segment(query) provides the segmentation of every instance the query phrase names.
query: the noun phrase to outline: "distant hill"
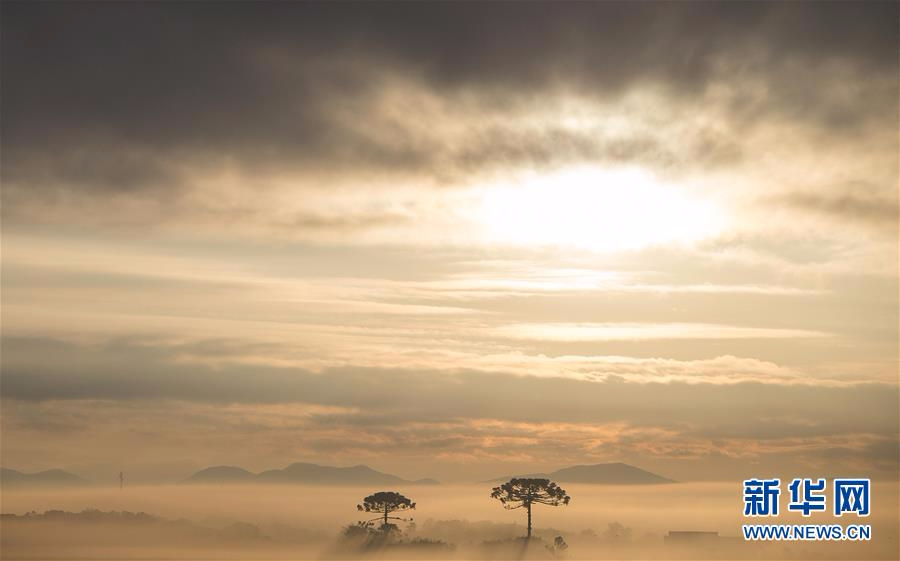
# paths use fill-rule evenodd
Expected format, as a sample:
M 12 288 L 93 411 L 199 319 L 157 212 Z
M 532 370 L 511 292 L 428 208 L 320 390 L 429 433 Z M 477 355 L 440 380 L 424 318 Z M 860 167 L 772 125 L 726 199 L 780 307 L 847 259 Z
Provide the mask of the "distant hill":
M 310 463 L 294 463 L 284 468 L 269 470 L 256 474 L 238 467 L 228 466 L 217 466 L 204 469 L 185 479 L 182 483 L 189 484 L 263 483 L 311 484 L 318 485 L 397 485 L 401 484 L 430 485 L 439 484 L 433 479 L 407 480 L 394 475 L 383 473 L 364 465 L 345 467 L 324 466 Z
M 88 480 L 82 478 L 72 473 L 59 469 L 52 469 L 34 473 L 26 473 L 7 468 L 0 468 L 0 485 L 8 487 L 17 486 L 79 486 L 91 484 Z
M 181 483 L 237 483 L 255 480 L 256 474 L 239 467 L 229 466 L 214 466 L 199 471 L 194 474 Z
M 651 484 L 672 483 L 672 480 L 636 467 L 622 463 L 604 463 L 606 464 L 578 465 L 560 469 L 550 473 L 522 474 L 493 479 L 486 482 L 493 483 L 499 483 L 507 481 L 513 477 L 526 478 L 547 478 L 562 483 L 615 484 Z

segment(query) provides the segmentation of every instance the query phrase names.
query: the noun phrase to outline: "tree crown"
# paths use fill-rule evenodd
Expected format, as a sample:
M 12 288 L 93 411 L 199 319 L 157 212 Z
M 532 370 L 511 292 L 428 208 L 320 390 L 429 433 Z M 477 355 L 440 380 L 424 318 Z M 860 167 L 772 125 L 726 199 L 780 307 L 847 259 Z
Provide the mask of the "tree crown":
M 506 509 L 513 509 L 530 506 L 535 503 L 556 506 L 569 504 L 571 498 L 558 484 L 547 479 L 533 478 L 514 478 L 509 481 L 492 489 L 491 497 L 500 501 Z
M 383 491 L 375 493 L 364 498 L 362 503 L 357 506 L 359 511 L 384 513 L 385 512 L 395 512 L 415 509 L 416 504 L 406 497 L 396 492 Z

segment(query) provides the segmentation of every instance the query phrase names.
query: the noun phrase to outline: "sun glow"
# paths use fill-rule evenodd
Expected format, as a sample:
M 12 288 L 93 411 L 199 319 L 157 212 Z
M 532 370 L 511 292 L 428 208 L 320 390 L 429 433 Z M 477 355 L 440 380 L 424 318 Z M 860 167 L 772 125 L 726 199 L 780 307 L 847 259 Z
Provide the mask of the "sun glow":
M 720 216 L 714 203 L 691 194 L 681 186 L 661 182 L 645 171 L 633 168 L 610 170 L 589 167 L 569 169 L 547 175 L 532 177 L 516 184 L 497 185 L 486 189 L 483 197 L 480 217 L 490 241 L 520 245 L 568 246 L 598 251 L 627 250 L 662 244 L 688 244 L 715 234 L 720 230 Z

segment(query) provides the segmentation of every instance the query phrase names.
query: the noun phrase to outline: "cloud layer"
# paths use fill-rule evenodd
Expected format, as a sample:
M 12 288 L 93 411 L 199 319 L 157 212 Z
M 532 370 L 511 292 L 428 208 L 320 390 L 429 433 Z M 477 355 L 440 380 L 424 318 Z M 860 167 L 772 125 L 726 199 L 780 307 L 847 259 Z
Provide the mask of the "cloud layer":
M 106 469 L 109 463 L 133 462 L 148 480 L 172 478 L 212 462 L 263 468 L 304 458 L 325 463 L 369 463 L 411 476 L 473 477 L 592 461 L 631 461 L 678 478 L 729 478 L 749 466 L 779 472 L 831 465 L 896 476 L 898 331 L 897 60 L 896 3 L 138 3 L 14 3 L 2 5 L 2 54 L 3 454 L 10 467 Z
M 758 197 L 773 177 L 785 206 L 817 216 L 838 214 L 837 220 L 897 224 L 888 211 L 869 213 L 870 208 L 897 209 L 893 185 L 895 136 L 885 124 L 896 121 L 895 5 L 718 5 L 678 4 L 531 6 L 423 6 L 316 4 L 272 6 L 9 6 L 4 27 L 4 210 L 11 219 L 142 225 L 176 222 L 242 225 L 287 231 L 302 236 L 340 235 L 432 219 L 447 206 L 446 188 L 471 186 L 524 169 L 544 169 L 576 164 L 636 165 L 679 176 L 740 168 L 748 177 L 721 176 Z M 822 161 L 822 152 L 833 154 L 829 186 L 810 176 L 807 159 Z M 781 155 L 777 167 L 765 161 L 773 143 Z M 359 206 L 359 191 L 368 192 L 367 205 Z M 786 172 L 798 165 L 803 178 Z M 813 157 L 803 145 L 815 144 Z

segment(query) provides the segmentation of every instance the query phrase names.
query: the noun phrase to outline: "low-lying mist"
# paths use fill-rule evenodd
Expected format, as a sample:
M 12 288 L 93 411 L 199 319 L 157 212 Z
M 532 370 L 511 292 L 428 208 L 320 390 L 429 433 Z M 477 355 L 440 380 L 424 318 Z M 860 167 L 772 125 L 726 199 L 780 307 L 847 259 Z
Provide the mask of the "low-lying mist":
M 5 489 L 1 496 L 3 517 L 0 544 L 3 559 L 85 559 L 185 558 L 206 559 L 305 559 L 358 557 L 492 559 L 525 558 L 611 559 L 716 558 L 818 558 L 895 559 L 898 546 L 898 483 L 878 482 L 873 485 L 872 515 L 863 521 L 874 528 L 871 542 L 750 544 L 740 539 L 742 504 L 740 482 L 625 486 L 593 485 L 565 485 L 573 500 L 568 507 L 534 506 L 535 540 L 527 544 L 518 538 L 525 535 L 525 513 L 521 510 L 508 511 L 489 497 L 491 485 L 415 486 L 394 489 L 416 501 L 417 507 L 398 526 L 404 546 L 356 548 L 345 535 L 347 528 L 368 517 L 355 508 L 366 495 L 381 488 L 283 485 L 180 485 L 115 488 Z M 663 541 L 669 531 L 717 532 L 719 538 L 677 545 Z M 807 518 L 785 515 L 762 523 L 853 523 L 824 513 Z

